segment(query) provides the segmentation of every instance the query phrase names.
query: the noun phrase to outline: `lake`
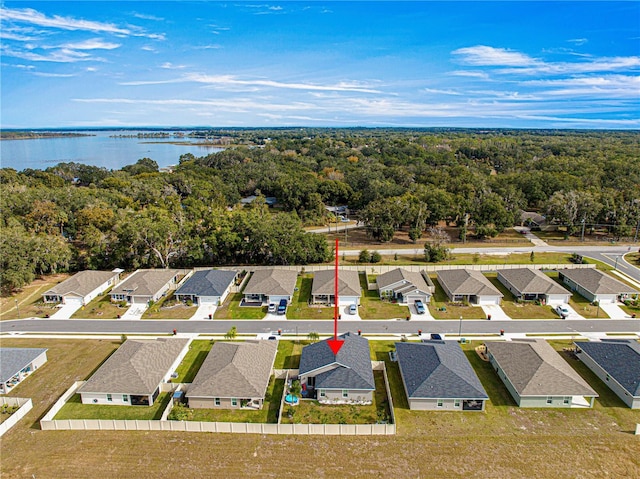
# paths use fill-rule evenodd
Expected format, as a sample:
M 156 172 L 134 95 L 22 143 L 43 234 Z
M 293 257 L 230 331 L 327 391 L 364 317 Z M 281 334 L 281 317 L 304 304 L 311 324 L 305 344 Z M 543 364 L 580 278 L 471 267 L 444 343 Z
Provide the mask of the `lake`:
M 157 162 L 160 168 L 178 164 L 180 155 L 191 153 L 198 158 L 224 149 L 219 147 L 194 145 L 197 139 L 183 138 L 118 138 L 113 135 L 137 135 L 138 131 L 126 130 L 91 131 L 67 131 L 63 133 L 77 133 L 93 135 L 89 136 L 10 140 L 0 140 L 0 167 L 21 170 L 28 168 L 35 169 L 46 169 L 62 162 L 74 162 L 103 167 L 116 170 L 136 162 L 142 158 L 149 158 Z M 150 130 L 139 133 L 155 133 Z M 171 141 L 181 144 L 167 143 Z

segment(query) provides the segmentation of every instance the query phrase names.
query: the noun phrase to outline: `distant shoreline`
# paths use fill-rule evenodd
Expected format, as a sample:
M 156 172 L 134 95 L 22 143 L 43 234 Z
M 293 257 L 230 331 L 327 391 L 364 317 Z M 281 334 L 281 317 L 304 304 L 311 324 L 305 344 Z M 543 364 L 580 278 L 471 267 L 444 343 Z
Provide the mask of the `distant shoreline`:
M 0 140 L 19 140 L 40 139 L 44 139 L 66 137 L 80 137 L 97 136 L 94 134 L 85 133 L 57 132 L 43 132 L 21 131 L 2 131 L 0 134 Z

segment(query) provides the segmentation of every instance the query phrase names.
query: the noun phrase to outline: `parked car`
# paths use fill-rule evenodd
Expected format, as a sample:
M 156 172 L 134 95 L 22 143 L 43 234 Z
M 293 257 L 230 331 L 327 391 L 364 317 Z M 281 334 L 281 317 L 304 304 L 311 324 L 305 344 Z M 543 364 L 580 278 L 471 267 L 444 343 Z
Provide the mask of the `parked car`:
M 268 313 L 276 313 L 277 308 L 275 303 L 270 303 L 268 306 Z
M 416 300 L 415 302 L 415 306 L 417 314 L 425 314 L 426 310 L 424 304 L 421 300 Z
M 279 315 L 283 315 L 286 313 L 287 303 L 286 299 L 281 299 L 278 306 L 277 310 L 277 314 Z
M 356 304 L 351 304 L 349 307 L 349 314 L 354 315 L 357 313 L 357 308 Z
M 431 333 L 430 338 L 432 340 L 441 340 L 445 339 L 442 337 L 445 335 L 436 333 Z
M 566 319 L 567 318 L 569 314 L 569 310 L 563 305 L 559 305 L 556 307 L 556 311 L 562 319 Z

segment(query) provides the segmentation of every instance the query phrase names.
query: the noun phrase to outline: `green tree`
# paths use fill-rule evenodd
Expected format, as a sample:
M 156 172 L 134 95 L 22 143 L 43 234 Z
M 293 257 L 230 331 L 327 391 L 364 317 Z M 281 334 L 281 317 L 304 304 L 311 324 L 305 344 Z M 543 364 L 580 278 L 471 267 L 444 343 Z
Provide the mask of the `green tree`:
M 362 250 L 361 250 L 359 254 L 358 261 L 361 263 L 367 263 L 370 261 L 371 257 L 371 256 L 368 250 L 366 249 Z

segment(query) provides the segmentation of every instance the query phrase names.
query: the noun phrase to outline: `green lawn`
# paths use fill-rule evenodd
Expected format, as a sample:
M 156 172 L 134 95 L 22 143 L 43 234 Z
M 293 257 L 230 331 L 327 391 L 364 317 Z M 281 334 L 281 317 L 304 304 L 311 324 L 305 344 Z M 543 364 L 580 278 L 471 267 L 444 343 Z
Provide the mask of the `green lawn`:
M 245 306 L 241 307 L 240 304 L 243 298 L 243 294 L 239 291 L 238 293 L 230 294 L 222 305 L 217 308 L 213 318 L 217 319 L 262 319 L 266 316 L 267 310 L 267 306 L 259 307 L 251 307 Z
M 189 349 L 183 360 L 176 370 L 179 376 L 175 379 L 172 379 L 172 382 L 179 383 L 191 383 L 202 365 L 213 345 L 214 341 L 210 340 L 196 340 L 191 342 Z
M 575 291 L 573 293 L 568 304 L 580 315 L 586 318 L 598 318 L 603 319 L 609 317 L 604 311 L 597 306 L 595 306 L 588 300 Z M 560 281 L 558 272 L 547 272 L 546 274 L 567 290 L 566 285 Z
M 287 307 L 287 319 L 333 319 L 334 315 L 334 308 L 329 306 L 317 305 L 310 306 L 309 302 L 311 298 L 311 294 L 313 279 L 313 275 L 308 273 L 298 277 L 294 293 L 291 304 Z
M 280 403 L 284 390 L 284 379 L 275 379 L 272 375 L 268 388 L 264 404 L 262 410 L 236 409 L 190 409 L 190 416 L 188 420 L 192 421 L 213 422 L 234 422 L 257 423 L 277 423 Z
M 156 400 L 152 406 L 131 406 L 109 405 L 82 404 L 80 394 L 75 394 L 63 407 L 53 419 L 106 419 L 129 420 L 159 420 L 166 407 L 171 399 L 171 393 L 160 393 Z
M 497 273 L 490 273 L 485 275 L 494 286 L 500 290 L 503 296 L 501 303 L 501 307 L 506 314 L 513 319 L 559 319 L 557 314 L 549 305 L 537 305 L 533 302 L 517 302 L 515 297 L 497 278 Z
M 42 276 L 31 283 L 25 286 L 19 291 L 13 294 L 4 296 L 0 296 L 0 319 L 5 320 L 32 317 L 44 317 L 48 314 L 52 314 L 56 312 L 55 305 L 46 305 L 42 300 L 42 294 L 70 276 L 67 274 L 56 274 L 54 275 Z
M 486 315 L 480 306 L 470 306 L 455 304 L 451 303 L 443 289 L 438 282 L 435 276 L 431 276 L 436 289 L 428 306 L 432 316 L 436 319 L 458 319 L 461 317 L 464 319 L 486 319 Z M 442 307 L 446 309 L 446 311 L 441 311 Z
M 401 305 L 381 300 L 377 290 L 368 290 L 367 283 L 368 279 L 366 274 L 359 274 L 361 288 L 363 293 L 361 297 L 361 301 L 359 309 L 359 314 L 362 319 L 384 319 L 405 318 L 410 315 L 409 309 L 406 305 Z
M 193 316 L 198 308 L 198 306 L 187 306 L 183 303 L 175 299 L 174 291 L 171 291 L 168 295 L 161 299 L 143 313 L 142 319 L 188 319 Z
M 286 424 L 375 424 L 382 420 L 388 421 L 390 417 L 389 406 L 386 396 L 382 371 L 374 371 L 374 377 L 376 384 L 376 391 L 371 405 L 323 405 L 315 400 L 301 400 L 297 406 L 285 406 L 282 414 L 281 423 Z
M 127 310 L 129 306 L 121 307 L 116 303 L 111 302 L 109 294 L 107 293 L 98 296 L 85 306 L 74 313 L 70 318 L 95 319 L 116 319 L 119 315 L 123 315 Z
M 278 343 L 278 349 L 274 365 L 274 369 L 297 369 L 299 366 L 302 349 L 311 342 L 307 341 L 300 341 L 280 340 Z

